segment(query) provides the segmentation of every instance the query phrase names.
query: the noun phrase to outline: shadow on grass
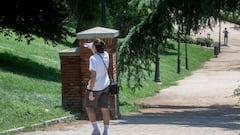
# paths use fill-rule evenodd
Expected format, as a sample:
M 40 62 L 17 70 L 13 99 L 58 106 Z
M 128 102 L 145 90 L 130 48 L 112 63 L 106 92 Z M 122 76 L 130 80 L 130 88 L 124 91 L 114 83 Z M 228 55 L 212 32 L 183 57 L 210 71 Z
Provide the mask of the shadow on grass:
M 155 109 L 153 110 L 159 109 L 158 111 L 154 112 L 153 113 L 149 112 L 133 115 L 126 115 L 123 117 L 124 121 L 120 123 L 123 124 L 156 124 L 163 124 L 178 125 L 182 125 L 192 127 L 205 127 L 220 128 L 232 130 L 239 130 L 240 124 L 239 125 L 240 118 L 239 114 L 240 110 L 239 106 L 224 105 L 202 106 L 180 106 L 162 105 L 158 105 L 160 106 L 156 106 L 146 107 L 148 108 Z M 169 111 L 161 111 L 161 109 L 165 110 L 166 109 Z
M 5 52 L 6 53 L 0 53 L 0 69 L 17 74 L 27 76 L 33 78 L 45 80 L 49 81 L 60 82 L 60 71 L 56 69 L 44 66 L 29 59 L 13 55 Z
M 167 55 L 171 56 L 172 55 L 176 55 L 177 57 L 178 53 L 177 52 L 167 51 L 161 51 L 160 54 L 163 55 Z M 177 49 L 173 49 L 171 50 L 175 50 Z
M 78 47 L 79 46 L 78 43 L 78 39 L 77 38 L 72 42 L 66 40 L 62 40 L 57 42 L 58 44 L 62 44 L 66 46 L 71 48 L 72 47 Z

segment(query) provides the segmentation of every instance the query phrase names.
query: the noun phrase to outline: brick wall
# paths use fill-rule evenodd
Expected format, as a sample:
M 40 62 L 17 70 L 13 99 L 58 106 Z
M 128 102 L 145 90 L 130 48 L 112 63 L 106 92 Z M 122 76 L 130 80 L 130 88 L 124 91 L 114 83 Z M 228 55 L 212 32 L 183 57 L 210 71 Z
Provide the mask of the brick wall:
M 80 65 L 79 48 L 74 48 L 70 50 L 72 51 L 66 50 L 65 50 L 61 52 L 60 53 L 61 68 L 61 72 L 62 92 L 62 106 L 67 109 L 69 110 L 76 111 L 82 110 L 82 101 L 84 97 L 83 97 L 81 89 L 81 82 L 82 82 L 80 77 L 81 75 L 80 69 Z

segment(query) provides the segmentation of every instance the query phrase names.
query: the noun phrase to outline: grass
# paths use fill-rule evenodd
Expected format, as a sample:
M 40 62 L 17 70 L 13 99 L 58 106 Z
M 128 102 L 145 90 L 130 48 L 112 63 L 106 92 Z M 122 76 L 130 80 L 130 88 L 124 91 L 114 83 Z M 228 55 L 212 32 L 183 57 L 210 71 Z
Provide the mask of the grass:
M 0 102 L 0 108 L 1 106 L 0 115 L 0 131 L 23 126 L 28 126 L 32 124 L 59 117 L 69 115 L 70 112 L 68 112 L 61 107 L 61 97 L 60 70 L 60 66 L 58 52 L 66 47 L 62 45 L 59 45 L 55 47 L 45 44 L 44 40 L 38 39 L 28 46 L 25 42 L 19 42 L 11 39 L 7 40 L 2 34 L 0 37 L 0 95 L 1 93 Z
M 20 42 L 7 38 L 0 34 L 0 109 L 0 132 L 8 129 L 31 125 L 32 124 L 41 122 L 47 120 L 69 115 L 71 112 L 64 110 L 61 106 L 61 92 L 60 69 L 60 61 L 58 52 L 69 47 L 62 44 L 55 46 L 48 45 L 42 40 L 38 38 L 29 45 L 24 42 Z M 176 85 L 176 81 L 185 77 L 191 74 L 191 72 L 201 67 L 202 63 L 212 57 L 213 53 L 213 50 L 200 47 L 192 44 L 189 48 L 189 66 L 190 70 L 184 70 L 184 53 L 182 55 L 181 67 L 182 71 L 181 74 L 177 74 L 177 50 L 171 50 L 161 53 L 161 70 L 160 74 L 162 83 L 160 86 L 153 81 L 154 78 L 153 73 L 148 79 L 143 82 L 143 88 L 134 92 L 126 87 L 124 83 L 122 84 L 123 88 L 120 92 L 120 110 L 122 114 L 128 113 L 133 111 L 137 111 L 143 106 L 134 104 L 134 100 L 140 98 L 153 95 L 162 89 L 172 85 Z M 184 52 L 184 49 L 182 45 L 181 51 Z M 68 39 L 71 42 L 75 39 Z M 124 80 L 124 77 L 119 78 Z M 154 67 L 153 63 L 152 67 Z M 176 49 L 176 42 L 175 47 Z

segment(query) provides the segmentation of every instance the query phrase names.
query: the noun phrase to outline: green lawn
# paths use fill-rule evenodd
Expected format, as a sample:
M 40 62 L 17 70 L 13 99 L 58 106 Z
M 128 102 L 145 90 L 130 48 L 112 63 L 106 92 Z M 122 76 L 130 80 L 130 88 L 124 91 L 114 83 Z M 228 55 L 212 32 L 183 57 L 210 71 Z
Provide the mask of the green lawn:
M 58 52 L 69 47 L 60 44 L 55 47 L 46 44 L 43 40 L 39 39 L 35 40 L 29 45 L 24 42 L 20 42 L 10 39 L 9 40 L 0 34 L 0 109 L 0 132 L 6 130 L 17 127 L 28 126 L 32 124 L 59 117 L 68 115 L 71 113 L 61 108 L 61 91 L 60 68 L 60 61 Z M 213 53 L 213 50 L 200 47 L 192 44 L 189 48 L 189 66 L 190 70 L 184 70 L 184 49 L 182 45 L 182 61 L 181 59 L 182 70 L 181 74 L 177 74 L 177 50 L 170 50 L 161 54 L 161 79 L 162 83 L 160 86 L 153 81 L 154 77 L 152 74 L 144 83 L 142 89 L 135 91 L 135 93 L 124 85 L 124 76 L 119 78 L 123 80 L 122 87 L 120 94 L 120 109 L 123 114 L 133 111 L 136 111 L 142 106 L 133 104 L 135 99 L 153 95 L 161 89 L 177 84 L 175 82 L 180 79 L 191 74 L 191 71 L 195 70 L 201 67 L 202 63 L 212 57 Z M 75 39 L 68 39 L 71 42 Z M 154 64 L 152 66 L 154 69 Z
M 46 120 L 56 118 L 62 116 L 69 115 L 69 112 L 62 109 L 61 104 L 61 91 L 60 72 L 60 68 L 59 57 L 58 52 L 66 47 L 62 45 L 55 47 L 45 44 L 43 40 L 38 39 L 28 46 L 25 42 L 20 42 L 13 40 L 8 40 L 3 36 L 1 34 L 0 39 L 0 107 L 0 131 L 6 130 L 12 128 L 26 126 Z

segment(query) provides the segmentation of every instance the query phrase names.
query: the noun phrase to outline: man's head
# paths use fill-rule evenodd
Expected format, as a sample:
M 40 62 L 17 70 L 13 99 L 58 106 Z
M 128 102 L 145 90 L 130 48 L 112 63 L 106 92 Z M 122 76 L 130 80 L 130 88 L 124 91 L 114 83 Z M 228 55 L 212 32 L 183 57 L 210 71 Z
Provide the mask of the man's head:
M 99 39 L 96 39 L 93 43 L 94 47 L 95 47 L 97 52 L 99 53 L 103 53 L 105 49 L 105 42 L 102 40 L 98 38 Z

